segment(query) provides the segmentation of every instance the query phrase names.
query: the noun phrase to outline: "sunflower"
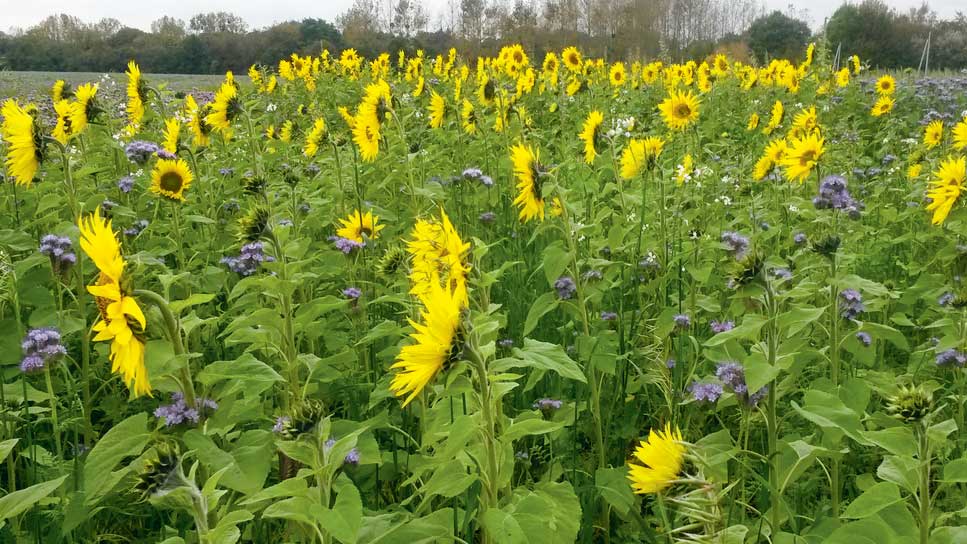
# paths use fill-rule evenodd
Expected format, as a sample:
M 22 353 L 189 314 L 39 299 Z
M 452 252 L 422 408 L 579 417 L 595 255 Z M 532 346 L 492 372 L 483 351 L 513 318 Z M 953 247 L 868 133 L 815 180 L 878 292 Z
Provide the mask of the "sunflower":
M 71 122 L 73 133 L 78 134 L 84 130 L 89 123 L 100 111 L 96 103 L 96 95 L 98 90 L 98 86 L 94 84 L 88 83 L 83 85 L 79 86 L 75 94 L 76 98 L 75 102 L 71 104 Z
M 377 82 L 367 85 L 362 99 L 357 111 L 357 116 L 366 116 L 374 118 L 380 123 L 391 119 L 392 113 L 392 100 L 391 89 L 388 83 L 380 78 Z
M 151 192 L 175 201 L 185 201 L 184 193 L 190 186 L 193 180 L 193 175 L 185 159 L 158 159 L 151 173 L 152 183 L 150 187 Z
M 429 124 L 431 128 L 442 128 L 445 118 L 446 100 L 434 90 L 431 95 L 429 110 Z
M 624 85 L 626 81 L 626 69 L 623 62 L 616 62 L 611 67 L 609 71 L 609 78 L 610 84 L 614 87 L 619 87 Z
M 838 87 L 845 87 L 849 85 L 850 79 L 850 72 L 849 68 L 845 67 L 836 72 L 836 82 Z
M 750 116 L 747 123 L 747 130 L 750 131 L 755 130 L 758 126 L 760 121 L 759 116 L 755 111 Z
M 176 117 L 165 120 L 165 127 L 163 131 L 163 139 L 162 146 L 165 151 L 173 154 L 177 153 L 179 145 L 181 132 L 181 121 Z
M 233 121 L 242 110 L 237 86 L 228 82 L 223 82 L 209 106 L 209 112 L 204 119 L 205 123 L 212 128 L 226 135 L 231 134 L 231 125 Z
M 917 179 L 920 175 L 922 171 L 923 167 L 922 163 L 913 163 L 908 166 L 907 171 L 907 175 L 908 179 L 912 180 Z
M 957 123 L 954 127 L 952 133 L 952 144 L 955 149 L 963 149 L 967 148 L 967 118 Z
M 571 46 L 564 49 L 561 56 L 563 62 L 566 68 L 573 73 L 577 73 L 581 71 L 583 64 L 582 56 L 580 52 L 576 47 Z
M 185 110 L 189 119 L 189 125 L 192 131 L 193 143 L 195 147 L 204 147 L 209 145 L 211 127 L 205 122 L 203 112 L 194 99 L 193 95 L 189 94 L 185 100 Z
M 314 122 L 313 126 L 307 135 L 305 144 L 303 148 L 303 152 L 306 157 L 313 158 L 318 151 L 320 142 L 325 134 L 325 120 L 322 118 L 317 118 Z
M 940 144 L 943 138 L 943 122 L 940 120 L 936 120 L 931 122 L 925 127 L 923 141 L 927 148 L 933 148 Z
M 673 91 L 658 107 L 667 126 L 673 130 L 683 130 L 698 119 L 698 115 L 699 101 L 691 91 L 684 92 L 678 91 Z
M 858 74 L 861 70 L 861 64 L 860 59 L 857 55 L 853 55 L 849 58 L 853 67 L 853 73 L 854 75 Z
M 136 63 L 133 60 L 128 63 L 128 69 L 126 73 L 128 80 L 126 89 L 127 97 L 126 112 L 128 117 L 130 130 L 135 131 L 143 119 L 145 112 L 145 103 L 147 99 L 147 86 L 142 77 L 141 71 Z
M 637 494 L 659 493 L 674 483 L 678 478 L 683 468 L 686 449 L 682 443 L 683 439 L 680 431 L 677 427 L 673 430 L 667 422 L 664 429 L 657 432 L 651 429 L 647 441 L 641 441 L 634 453 L 634 459 L 629 464 L 629 478 L 633 491 Z
M 379 152 L 380 126 L 378 120 L 371 116 L 365 116 L 361 117 L 357 115 L 354 120 L 354 125 L 352 129 L 353 135 L 353 139 L 359 149 L 362 159 L 367 162 L 371 162 L 375 160 Z
M 650 168 L 656 162 L 664 147 L 664 140 L 658 137 L 650 137 L 643 139 L 631 139 L 623 151 L 620 160 L 620 174 L 623 179 L 631 179 L 639 175 L 642 171 Z
M 514 173 L 518 181 L 516 186 L 519 192 L 513 203 L 520 208 L 519 218 L 526 223 L 537 216 L 543 221 L 545 214 L 545 202 L 542 193 L 542 176 L 545 175 L 539 162 L 539 154 L 530 147 L 523 144 L 517 144 L 511 148 L 511 158 Z
M 772 107 L 769 121 L 767 125 L 763 130 L 763 133 L 769 135 L 777 128 L 778 128 L 782 121 L 784 112 L 784 108 L 782 102 L 777 100 Z
M 146 324 L 145 317 L 137 302 L 122 285 L 125 263 L 120 251 L 120 245 L 109 220 L 100 217 L 99 207 L 95 212 L 78 221 L 81 248 L 94 263 L 100 273 L 96 283 L 86 288 L 94 296 L 101 319 L 91 329 L 97 333 L 93 341 L 111 341 L 110 356 L 113 372 L 120 375 L 135 397 L 143 395 L 151 396 L 151 388 L 144 363 L 144 347 L 143 334 Z
M 5 164 L 9 174 L 17 184 L 29 186 L 32 182 L 43 159 L 44 143 L 39 126 L 33 114 L 37 109 L 32 105 L 28 105 L 26 109 L 22 108 L 12 99 L 8 99 L 0 109 L 0 114 L 3 118 L 3 122 L 0 126 L 0 135 L 6 144 L 6 155 Z
M 788 149 L 779 164 L 784 167 L 786 178 L 791 181 L 803 182 L 812 171 L 825 151 L 823 146 L 825 140 L 815 133 L 794 139 L 788 144 Z
M 473 104 L 465 98 L 462 105 L 461 116 L 463 129 L 466 134 L 471 135 L 475 135 L 477 132 L 476 116 Z
M 430 291 L 423 301 L 425 306 L 421 311 L 422 324 L 409 320 L 414 332 L 410 336 L 415 342 L 402 348 L 395 363 L 391 366 L 396 372 L 390 384 L 390 390 L 397 396 L 407 395 L 402 405 L 404 409 L 434 378 L 445 366 L 458 360 L 462 352 L 461 314 L 463 308 L 454 294 L 438 285 L 431 285 Z
M 493 105 L 496 94 L 496 87 L 493 81 L 489 77 L 485 77 L 478 88 L 477 95 L 478 101 L 481 105 L 489 107 Z
M 801 137 L 814 131 L 819 126 L 817 114 L 815 106 L 810 107 L 801 111 L 794 117 L 792 125 L 793 129 L 789 132 L 793 138 Z
M 339 220 L 342 225 L 336 232 L 337 236 L 360 243 L 365 243 L 367 240 L 379 238 L 378 234 L 384 227 L 384 225 L 378 225 L 379 217 L 373 215 L 372 211 L 368 211 L 364 216 L 358 209 L 353 212 L 345 219 Z
M 63 100 L 70 98 L 71 94 L 70 85 L 63 80 L 56 80 L 51 89 L 51 97 L 54 104 Z
M 66 145 L 70 137 L 74 134 L 71 117 L 71 105 L 69 101 L 65 100 L 61 100 L 53 104 L 56 115 L 56 124 L 51 133 L 53 138 L 62 145 Z
M 600 130 L 603 120 L 603 116 L 601 112 L 595 110 L 590 112 L 584 122 L 582 130 L 578 137 L 584 142 L 585 158 L 586 163 L 590 165 L 598 154 L 596 148 L 596 146 L 601 137 Z
M 467 288 L 467 279 L 470 269 L 466 256 L 470 248 L 470 243 L 463 242 L 446 213 L 441 208 L 441 217 L 439 221 L 422 219 L 418 220 L 407 243 L 406 251 L 411 255 L 411 269 L 409 275 L 411 286 L 410 293 L 422 299 L 428 295 L 433 285 L 445 287 L 465 307 L 468 301 Z
M 683 158 L 682 163 L 677 167 L 676 174 L 676 183 L 680 186 L 690 179 L 694 171 L 694 162 L 691 154 L 686 154 Z
M 894 94 L 896 87 L 895 79 L 889 75 L 882 75 L 877 81 L 875 86 L 877 93 L 884 96 L 888 96 Z
M 879 98 L 871 109 L 870 114 L 875 117 L 880 117 L 892 111 L 895 103 L 894 99 L 887 95 L 884 95 Z
M 287 143 L 291 142 L 294 133 L 296 129 L 295 123 L 291 120 L 285 120 L 282 125 L 278 132 L 278 139 L 283 142 Z
M 967 159 L 963 157 L 956 158 L 948 157 L 933 174 L 935 178 L 926 194 L 930 201 L 926 209 L 933 212 L 932 225 L 942 224 L 945 220 L 964 189 L 965 179 L 967 175 Z

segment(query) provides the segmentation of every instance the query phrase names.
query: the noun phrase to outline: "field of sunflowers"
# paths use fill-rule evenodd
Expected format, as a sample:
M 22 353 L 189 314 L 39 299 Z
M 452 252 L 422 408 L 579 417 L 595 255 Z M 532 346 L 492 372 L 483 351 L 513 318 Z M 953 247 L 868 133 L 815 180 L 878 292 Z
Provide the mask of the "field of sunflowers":
M 572 48 L 539 55 L 512 44 L 488 59 L 401 52 L 364 60 L 353 50 L 287 58 L 237 78 L 229 72 L 216 89 L 174 90 L 128 63 L 125 85 L 51 83 L 49 94 L 2 102 L 0 261 L 0 542 L 327 543 L 948 543 L 967 542 L 967 215 L 961 202 L 967 150 L 967 77 L 876 73 L 855 56 L 833 54 L 820 42 L 795 59 L 750 66 L 719 55 L 688 62 L 608 62 Z

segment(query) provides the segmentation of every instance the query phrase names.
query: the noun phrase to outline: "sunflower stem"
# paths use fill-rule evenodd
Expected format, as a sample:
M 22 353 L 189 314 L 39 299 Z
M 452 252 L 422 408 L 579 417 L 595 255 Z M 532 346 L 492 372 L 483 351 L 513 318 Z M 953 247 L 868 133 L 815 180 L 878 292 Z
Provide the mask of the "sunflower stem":
M 164 320 L 166 329 L 175 355 L 180 356 L 187 355 L 182 339 L 180 326 L 176 317 L 169 307 L 168 301 L 158 294 L 152 291 L 144 289 L 135 289 L 134 295 L 148 300 L 158 308 Z M 180 370 L 181 374 L 180 379 L 186 404 L 190 406 L 195 406 L 195 394 L 189 361 L 186 357 Z
M 919 540 L 920 544 L 928 544 L 930 533 L 930 507 L 931 503 L 930 490 L 930 473 L 931 457 L 929 439 L 925 423 L 921 422 L 919 430 L 919 459 L 920 463 L 918 493 L 919 511 Z
M 664 499 L 661 493 L 656 493 L 656 504 L 662 521 L 663 529 L 663 533 L 670 544 L 674 544 L 673 529 L 674 529 L 670 521 L 667 510 L 664 503 Z
M 484 521 L 487 511 L 498 506 L 499 466 L 497 461 L 496 442 L 496 427 L 492 394 L 486 362 L 477 345 L 478 340 L 475 334 L 470 334 L 464 353 L 473 366 L 477 379 L 481 405 L 482 419 L 482 431 L 485 437 L 486 463 L 485 468 L 487 473 L 482 478 L 485 496 L 480 511 L 480 524 L 483 535 L 483 542 L 487 544 L 494 542 L 487 530 Z

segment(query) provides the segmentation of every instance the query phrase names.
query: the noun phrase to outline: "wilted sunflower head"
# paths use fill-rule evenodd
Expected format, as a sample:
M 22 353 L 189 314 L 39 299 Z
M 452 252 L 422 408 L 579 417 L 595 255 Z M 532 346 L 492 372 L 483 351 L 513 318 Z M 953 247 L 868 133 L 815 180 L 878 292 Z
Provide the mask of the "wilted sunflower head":
M 267 184 L 266 180 L 264 178 L 257 176 L 252 176 L 243 178 L 243 190 L 246 194 L 255 195 L 263 195 Z
M 914 423 L 919 422 L 929 415 L 933 408 L 933 394 L 921 385 L 909 386 L 899 386 L 896 394 L 887 398 L 886 410 L 893 417 L 908 423 Z
M 267 207 L 260 204 L 255 204 L 239 221 L 239 226 L 238 237 L 241 243 L 251 243 L 259 240 L 270 232 L 271 228 L 270 223 L 270 219 L 271 215 Z
M 828 236 L 814 243 L 812 247 L 813 251 L 827 258 L 832 258 L 836 253 L 840 245 L 840 238 L 837 236 Z
M 763 279 L 764 264 L 764 260 L 757 252 L 753 251 L 735 264 L 736 268 L 732 275 L 732 281 L 735 286 L 744 286 Z
M 301 435 L 312 431 L 325 415 L 325 409 L 322 403 L 318 400 L 308 399 L 294 407 L 288 421 L 285 426 L 283 433 L 287 438 L 297 438 Z
M 175 443 L 162 442 L 154 446 L 158 459 L 146 461 L 135 485 L 134 489 L 140 493 L 142 501 L 154 497 L 160 496 L 173 489 L 182 485 L 185 479 L 181 472 L 179 449 Z

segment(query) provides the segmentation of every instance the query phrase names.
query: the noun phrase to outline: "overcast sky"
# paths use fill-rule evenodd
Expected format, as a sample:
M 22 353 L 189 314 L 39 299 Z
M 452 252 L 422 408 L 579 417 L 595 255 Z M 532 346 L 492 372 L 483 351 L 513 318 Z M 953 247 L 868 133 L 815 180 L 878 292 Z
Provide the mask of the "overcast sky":
M 352 4 L 352 0 L 182 0 L 171 2 L 136 0 L 0 0 L 0 29 L 7 30 L 14 27 L 27 28 L 51 14 L 68 13 L 89 22 L 108 17 L 116 18 L 126 25 L 148 30 L 151 22 L 165 14 L 186 20 L 196 13 L 214 11 L 229 11 L 240 15 L 252 27 L 264 27 L 280 21 L 311 17 L 332 20 Z M 815 28 L 841 4 L 843 0 L 765 0 L 768 9 L 785 9 L 787 5 L 808 9 L 810 25 Z M 963 0 L 930 0 L 930 5 L 943 17 L 952 17 L 958 9 L 967 11 L 967 3 Z M 440 20 L 439 15 L 448 6 L 448 0 L 422 0 L 431 15 L 431 27 L 435 27 Z M 901 11 L 920 4 L 922 0 L 885 0 Z

